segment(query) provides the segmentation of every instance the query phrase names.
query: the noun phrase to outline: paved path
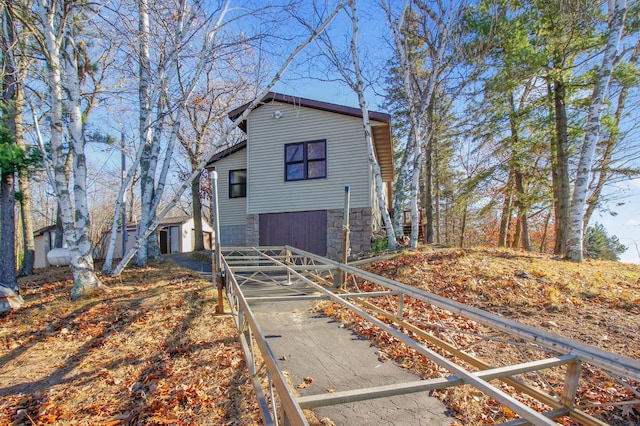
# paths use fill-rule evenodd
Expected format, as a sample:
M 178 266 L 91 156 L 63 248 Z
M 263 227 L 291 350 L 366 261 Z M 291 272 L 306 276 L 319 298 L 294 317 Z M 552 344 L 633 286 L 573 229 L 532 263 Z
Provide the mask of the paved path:
M 349 329 L 341 327 L 337 320 L 311 311 L 314 302 L 289 301 L 272 303 L 257 302 L 250 305 L 255 317 L 275 355 L 282 370 L 288 372 L 294 386 L 301 384 L 307 376 L 314 380 L 305 388 L 296 390 L 301 396 L 327 393 L 331 389 L 337 391 L 352 390 L 375 386 L 407 382 L 420 379 L 391 361 L 381 361 L 377 353 L 379 349 Z M 319 419 L 328 418 L 338 425 L 425 425 L 443 426 L 451 424 L 453 419 L 446 415 L 446 407 L 438 400 L 429 396 L 426 392 L 410 394 L 317 408 L 313 410 Z
M 278 361 L 280 368 L 288 373 L 294 388 L 308 376 L 314 380 L 306 388 L 294 390 L 302 396 L 325 393 L 330 389 L 337 391 L 353 390 L 374 386 L 407 382 L 420 379 L 391 361 L 381 361 L 377 353 L 379 349 L 347 328 L 342 328 L 337 320 L 312 311 L 315 302 L 296 300 L 280 302 L 251 302 L 250 306 L 259 325 Z M 429 396 L 426 392 L 410 394 L 318 408 L 313 409 L 319 419 L 328 418 L 338 426 L 365 425 L 425 426 L 429 425 L 440 426 L 450 425 L 453 419 L 446 414 L 446 407 L 438 400 Z M 189 254 L 174 254 L 167 257 L 179 265 L 211 276 L 211 265 L 189 259 Z M 293 290 L 290 286 L 281 289 Z
M 180 266 L 201 273 L 205 277 L 210 279 L 212 274 L 212 263 L 205 263 L 191 258 L 191 253 L 176 253 L 162 256 L 166 259 L 173 261 Z

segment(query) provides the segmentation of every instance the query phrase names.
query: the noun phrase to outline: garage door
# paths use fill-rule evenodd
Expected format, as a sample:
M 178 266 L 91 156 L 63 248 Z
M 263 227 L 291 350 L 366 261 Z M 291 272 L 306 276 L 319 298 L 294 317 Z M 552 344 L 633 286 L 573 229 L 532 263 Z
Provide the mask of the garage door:
M 259 215 L 260 232 L 260 246 L 277 246 L 288 245 L 323 256 L 327 255 L 327 216 L 326 211 L 312 211 L 306 212 L 263 214 Z

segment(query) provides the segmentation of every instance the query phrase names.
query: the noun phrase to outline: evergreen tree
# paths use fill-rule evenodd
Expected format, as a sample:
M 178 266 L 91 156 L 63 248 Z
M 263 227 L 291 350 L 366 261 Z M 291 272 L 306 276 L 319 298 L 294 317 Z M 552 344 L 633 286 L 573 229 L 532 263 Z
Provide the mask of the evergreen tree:
M 608 260 L 619 261 L 619 255 L 623 253 L 627 250 L 627 247 L 621 244 L 617 236 L 613 235 L 609 235 L 603 225 L 597 223 L 593 226 L 588 227 L 585 233 L 584 244 L 584 254 L 586 258 Z

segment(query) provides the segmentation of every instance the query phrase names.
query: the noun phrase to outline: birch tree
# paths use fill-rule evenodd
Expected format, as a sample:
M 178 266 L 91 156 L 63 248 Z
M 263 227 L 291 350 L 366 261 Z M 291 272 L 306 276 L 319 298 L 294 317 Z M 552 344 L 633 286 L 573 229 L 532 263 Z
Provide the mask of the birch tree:
M 359 28 L 359 18 L 357 13 L 356 0 L 348 0 L 348 6 L 352 29 L 349 47 L 349 53 L 352 70 L 348 65 L 338 54 L 329 34 L 325 34 L 320 38 L 326 51 L 324 55 L 338 72 L 346 84 L 357 96 L 359 105 L 362 112 L 363 127 L 369 162 L 372 168 L 374 177 L 377 202 L 380 209 L 387 236 L 387 243 L 389 248 L 394 250 L 397 246 L 395 228 L 387 207 L 388 203 L 385 197 L 381 170 L 376 156 L 372 133 L 368 104 L 365 98 L 365 85 L 358 46 Z
M 334 19 L 344 6 L 343 2 L 339 1 L 331 12 L 327 13 L 326 17 L 317 24 L 310 33 L 288 56 L 280 67 L 273 75 L 269 83 L 260 91 L 256 95 L 250 106 L 226 129 L 215 146 L 224 146 L 233 132 L 237 127 L 258 104 L 280 79 L 282 75 L 301 51 L 318 37 Z M 180 198 L 184 192 L 201 173 L 211 157 L 215 152 L 215 148 L 206 153 L 200 160 L 197 166 L 176 191 L 175 195 L 163 209 L 152 218 L 148 226 L 141 227 L 142 231 L 138 232 L 136 242 L 123 257 L 120 262 L 112 271 L 112 275 L 119 275 L 128 263 L 143 245 L 148 237 L 155 232 L 161 218 L 167 214 Z M 223 10 L 225 13 L 218 15 L 216 22 L 210 29 L 206 38 L 208 42 L 203 46 L 199 60 L 204 61 L 212 55 L 208 48 L 210 43 L 214 43 L 229 7 L 229 1 L 227 1 Z M 184 113 L 184 104 L 190 99 L 183 97 L 180 101 L 180 108 L 175 109 L 175 115 Z M 171 138 L 175 141 L 180 121 L 172 126 Z M 193 87 L 186 93 L 192 94 L 198 79 L 193 79 Z M 153 211 L 158 207 L 157 198 L 156 203 L 151 206 Z M 162 176 L 158 181 L 162 181 Z
M 615 0 L 615 3 L 609 2 L 609 16 L 607 41 L 604 50 L 602 60 L 590 101 L 586 120 L 584 140 L 582 144 L 576 179 L 571 200 L 571 204 L 569 224 L 569 232 L 566 259 L 577 262 L 583 262 L 584 258 L 583 253 L 583 227 L 587 201 L 588 188 L 595 149 L 599 137 L 601 124 L 601 116 L 604 105 L 604 100 L 610 81 L 624 25 L 627 5 L 626 0 Z
M 438 1 L 433 4 L 417 0 L 406 1 L 396 18 L 393 13 L 390 4 L 382 0 L 382 4 L 393 33 L 395 51 L 402 73 L 402 87 L 407 111 L 409 131 L 398 180 L 410 175 L 409 192 L 409 199 L 411 210 L 411 233 L 409 245 L 413 248 L 417 246 L 419 230 L 419 220 L 418 199 L 420 174 L 426 151 L 427 163 L 431 165 L 431 151 L 434 132 L 433 119 L 438 90 L 444 90 L 445 71 L 452 65 L 456 26 L 464 12 L 465 3 L 453 1 L 446 3 Z M 421 32 L 418 37 L 424 45 L 413 51 L 405 32 L 408 28 L 407 22 L 410 18 L 418 20 Z M 394 208 L 397 214 L 404 204 L 402 182 L 397 182 Z M 416 60 L 417 50 L 425 57 L 421 60 Z M 399 224 L 396 220 L 394 224 L 397 228 Z M 416 8 L 410 8 L 410 4 Z
M 622 127 L 623 116 L 628 113 L 626 109 L 630 92 L 634 86 L 638 86 L 640 75 L 638 71 L 640 64 L 640 37 L 631 51 L 628 62 L 625 66 L 620 83 L 620 88 L 615 105 L 615 110 L 611 118 L 609 133 L 600 143 L 601 156 L 594 164 L 592 174 L 592 181 L 589 185 L 590 191 L 582 227 L 586 230 L 594 212 L 601 202 L 604 188 L 611 179 L 627 179 L 631 176 L 637 176 L 638 170 L 624 165 L 630 156 L 633 157 L 633 152 L 620 156 L 625 131 Z M 625 25 L 628 29 L 630 19 L 627 19 Z M 617 153 L 620 158 L 615 158 Z M 617 69 L 622 68 L 618 65 Z
M 87 290 L 100 287 L 101 283 L 94 271 L 92 245 L 89 237 L 90 219 L 87 202 L 85 139 L 80 88 L 81 84 L 78 63 L 79 53 L 76 36 L 76 20 L 84 20 L 87 6 L 74 2 L 52 2 L 45 0 L 39 0 L 33 21 L 37 23 L 38 31 L 35 37 L 41 48 L 47 70 L 45 83 L 48 89 L 49 115 L 49 143 L 47 148 L 34 110 L 34 118 L 39 144 L 43 154 L 47 172 L 59 202 L 65 237 L 69 251 L 74 280 L 71 297 L 76 298 Z M 65 170 L 67 155 L 64 139 L 68 135 L 70 142 L 68 149 L 72 152 L 72 179 L 68 179 Z M 30 21 L 24 21 L 25 25 L 30 25 Z

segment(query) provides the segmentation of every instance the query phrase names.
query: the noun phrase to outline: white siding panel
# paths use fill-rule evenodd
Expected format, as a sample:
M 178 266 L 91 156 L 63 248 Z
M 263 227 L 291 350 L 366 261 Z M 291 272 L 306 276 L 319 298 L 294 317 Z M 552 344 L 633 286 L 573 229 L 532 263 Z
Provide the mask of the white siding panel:
M 45 237 L 48 235 L 46 234 L 34 237 L 35 248 L 34 263 L 34 268 L 43 268 L 48 266 L 46 259 L 46 254 L 48 251 L 46 244 Z
M 247 169 L 246 149 L 242 149 L 215 163 L 215 168 L 218 173 L 219 209 L 220 219 L 220 226 L 246 225 L 247 198 L 229 198 L 229 170 Z M 248 181 L 250 180 L 251 173 L 248 172 Z M 250 187 L 252 183 L 248 182 L 248 188 Z
M 286 104 L 269 103 L 253 111 L 248 118 L 248 161 L 249 167 L 248 214 L 263 213 L 321 210 L 342 208 L 344 204 L 344 187 L 349 186 L 351 190 L 351 206 L 355 208 L 360 207 L 371 207 L 371 175 L 361 119 L 313 109 Z M 284 144 L 308 141 L 326 139 L 327 143 L 327 179 L 286 182 L 284 175 Z M 283 114 L 278 120 L 273 114 L 277 109 Z

